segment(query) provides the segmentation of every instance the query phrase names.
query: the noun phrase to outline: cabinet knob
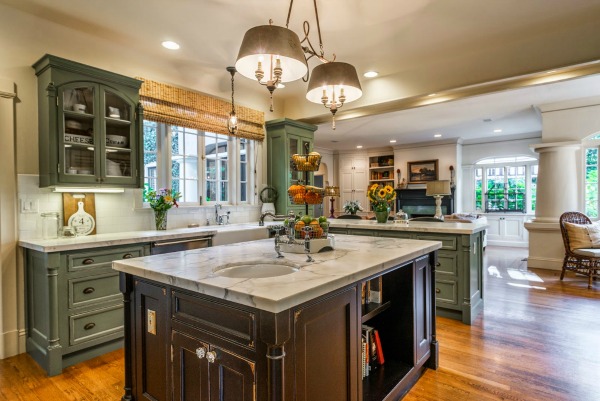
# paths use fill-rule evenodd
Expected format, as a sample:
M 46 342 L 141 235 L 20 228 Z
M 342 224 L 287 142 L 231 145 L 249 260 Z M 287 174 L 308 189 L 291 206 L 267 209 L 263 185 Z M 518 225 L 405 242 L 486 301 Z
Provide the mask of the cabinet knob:
M 88 323 L 84 326 L 84 330 L 89 330 L 93 329 L 96 325 L 95 323 L 91 322 L 92 323 Z
M 88 287 L 83 290 L 84 295 L 85 294 L 92 294 L 95 290 L 96 289 L 92 287 Z
M 94 263 L 94 260 L 90 258 L 85 258 L 87 259 L 84 259 L 82 263 L 85 265 L 89 265 Z
M 439 294 L 441 291 L 438 287 L 437 289 L 436 287 L 435 292 Z
M 216 361 L 217 355 L 216 351 L 209 351 L 211 352 L 207 352 L 206 357 L 209 363 L 213 363 Z
M 133 255 L 129 253 L 128 253 L 122 256 L 124 257 L 121 258 L 125 259 L 128 259 L 133 258 Z
M 196 349 L 196 354 L 199 359 L 201 359 L 205 357 L 206 355 L 206 351 L 205 347 L 200 347 Z

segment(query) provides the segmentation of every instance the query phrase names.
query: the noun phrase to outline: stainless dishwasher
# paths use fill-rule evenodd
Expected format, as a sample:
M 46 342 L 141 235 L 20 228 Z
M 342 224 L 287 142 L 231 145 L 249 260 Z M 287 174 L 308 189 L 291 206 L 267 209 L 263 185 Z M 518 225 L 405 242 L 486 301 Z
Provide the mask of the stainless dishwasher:
M 151 255 L 162 254 L 166 253 L 196 249 L 210 247 L 212 244 L 212 237 L 209 236 L 205 237 L 199 237 L 170 240 L 156 241 L 151 244 L 151 249 L 150 251 Z

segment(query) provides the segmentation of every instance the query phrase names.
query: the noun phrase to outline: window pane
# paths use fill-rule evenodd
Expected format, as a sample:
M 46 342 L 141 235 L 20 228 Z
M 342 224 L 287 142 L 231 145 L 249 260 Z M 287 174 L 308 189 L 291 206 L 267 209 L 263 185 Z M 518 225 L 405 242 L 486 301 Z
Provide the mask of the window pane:
M 240 180 L 241 182 L 245 182 L 247 181 L 246 172 L 246 163 L 241 163 L 240 166 Z
M 227 182 L 221 182 L 220 185 L 220 195 L 219 200 L 222 201 L 226 201 L 228 200 L 228 196 L 227 189 L 228 189 Z
M 208 181 L 206 184 L 206 201 L 216 201 L 216 183 L 212 181 Z
M 228 167 L 227 160 L 221 160 L 220 163 L 220 179 L 223 180 L 227 180 L 228 174 Z
M 185 187 L 183 192 L 185 195 L 181 198 L 185 202 L 198 202 L 199 198 L 198 189 L 198 181 L 196 180 L 186 180 L 185 183 Z
M 196 156 L 197 158 L 198 152 L 198 141 L 197 136 L 195 133 L 187 131 L 189 132 L 185 134 L 184 153 L 187 156 Z M 192 131 L 196 131 L 194 130 L 189 130 Z
M 208 159 L 207 157 L 206 162 L 206 179 L 209 180 L 216 180 L 216 161 L 213 159 Z
M 481 210 L 483 209 L 482 204 L 482 190 L 483 186 L 482 182 L 483 176 L 483 169 L 481 168 L 476 168 L 475 171 L 475 206 L 476 210 Z
M 584 193 L 585 201 L 585 212 L 589 217 L 598 218 L 598 148 L 589 148 L 585 150 L 585 194 Z
M 228 189 L 229 181 L 228 151 L 229 137 L 224 135 L 207 132 L 204 134 L 205 140 L 205 162 L 207 193 L 207 201 L 221 201 L 225 202 L 229 200 L 229 193 Z
M 536 201 L 537 185 L 538 165 L 534 165 L 532 166 L 531 167 L 531 184 L 530 182 L 531 190 L 531 210 L 535 211 L 536 207 Z
M 247 184 L 245 183 L 241 183 L 240 188 L 240 201 L 242 202 L 246 202 L 247 200 Z
M 197 180 L 198 178 L 198 162 L 197 158 L 192 158 L 188 157 L 185 159 L 184 174 L 183 178 Z

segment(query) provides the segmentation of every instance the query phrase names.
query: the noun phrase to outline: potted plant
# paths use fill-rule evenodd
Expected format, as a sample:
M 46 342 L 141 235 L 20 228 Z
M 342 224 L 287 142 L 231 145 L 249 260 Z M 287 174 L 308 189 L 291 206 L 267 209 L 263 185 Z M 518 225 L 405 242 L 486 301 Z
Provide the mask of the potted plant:
M 367 196 L 373 208 L 378 223 L 386 223 L 389 215 L 390 206 L 391 202 L 395 200 L 396 194 L 392 186 L 388 185 L 383 186 L 379 184 L 373 184 L 367 192 Z
M 345 213 L 348 213 L 354 215 L 359 211 L 363 211 L 363 209 L 359 201 L 353 200 L 355 201 L 346 201 L 343 206 Z
M 145 200 L 149 203 L 150 207 L 154 210 L 156 230 L 166 230 L 167 224 L 167 212 L 172 206 L 178 207 L 177 201 L 181 196 L 181 194 L 173 189 L 163 188 L 156 190 L 150 188 L 145 194 Z

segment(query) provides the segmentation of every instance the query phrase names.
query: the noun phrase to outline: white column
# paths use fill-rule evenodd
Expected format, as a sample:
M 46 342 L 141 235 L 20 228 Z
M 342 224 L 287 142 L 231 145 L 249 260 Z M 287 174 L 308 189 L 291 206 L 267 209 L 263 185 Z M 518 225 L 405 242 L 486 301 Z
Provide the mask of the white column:
M 561 214 L 565 212 L 578 210 L 578 168 L 579 164 L 577 156 L 581 145 L 577 142 L 561 142 L 559 143 L 546 143 L 532 146 L 530 147 L 540 155 L 537 185 L 535 218 L 531 221 L 525 223 L 525 227 L 529 232 L 529 246 L 528 267 L 544 268 L 555 270 L 561 270 L 564 251 L 558 220 Z
M 22 284 L 19 280 L 17 269 L 17 250 L 16 195 L 17 191 L 16 180 L 14 110 L 14 99 L 16 95 L 14 91 L 14 82 L 0 79 L 0 191 L 0 328 L 0 360 L 19 353 L 19 342 L 18 319 L 20 306 L 18 302 L 19 294 L 22 290 Z

